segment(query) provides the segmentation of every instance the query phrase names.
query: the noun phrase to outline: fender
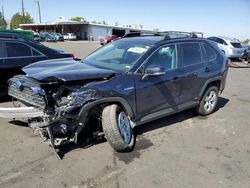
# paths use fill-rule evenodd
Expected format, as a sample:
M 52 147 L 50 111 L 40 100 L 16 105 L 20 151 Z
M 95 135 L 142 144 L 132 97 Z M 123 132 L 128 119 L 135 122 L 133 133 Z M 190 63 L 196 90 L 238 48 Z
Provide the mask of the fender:
M 126 111 L 131 119 L 133 119 L 135 116 L 135 114 L 133 110 L 129 104 L 124 98 L 120 97 L 110 97 L 108 98 L 95 100 L 95 101 L 87 103 L 85 106 L 83 106 L 78 115 L 78 121 L 84 124 L 86 120 L 88 113 L 89 110 L 93 107 L 97 105 L 100 105 L 106 103 L 120 103 Z
M 219 81 L 222 82 L 222 76 L 217 76 L 212 78 L 211 78 L 208 80 L 207 80 L 203 86 L 201 92 L 200 90 L 199 98 L 201 98 L 204 92 L 209 84 L 215 81 Z M 222 87 L 220 84 L 220 89 L 221 91 L 221 87 Z

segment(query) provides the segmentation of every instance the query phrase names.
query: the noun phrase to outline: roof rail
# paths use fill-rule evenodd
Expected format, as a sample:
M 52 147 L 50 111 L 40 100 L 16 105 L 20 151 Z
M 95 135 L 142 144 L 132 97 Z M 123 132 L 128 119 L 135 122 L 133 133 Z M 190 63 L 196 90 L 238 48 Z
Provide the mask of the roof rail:
M 194 32 L 176 31 L 164 31 L 160 32 L 131 32 L 124 35 L 123 38 L 134 37 L 154 36 L 162 36 L 163 38 L 163 40 L 168 40 L 180 38 L 198 38 L 198 36 L 199 34 L 202 39 L 203 37 L 203 33 L 201 32 Z
M 122 37 L 124 38 L 131 37 L 136 37 L 151 36 L 164 36 L 158 32 L 131 32 L 126 34 Z
M 202 39 L 203 37 L 203 33 L 201 32 L 193 32 L 177 31 L 162 31 L 164 32 L 159 32 L 164 35 L 164 40 L 166 40 L 178 38 L 198 38 L 198 36 L 199 34 Z

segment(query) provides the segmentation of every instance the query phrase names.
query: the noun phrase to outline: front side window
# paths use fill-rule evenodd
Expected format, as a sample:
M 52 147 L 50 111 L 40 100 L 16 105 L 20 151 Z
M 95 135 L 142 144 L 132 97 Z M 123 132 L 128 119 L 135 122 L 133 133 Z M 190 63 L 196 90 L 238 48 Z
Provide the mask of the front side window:
M 191 65 L 198 64 L 202 62 L 202 52 L 201 47 L 199 43 L 182 43 L 184 44 L 180 44 L 180 67 L 190 66 Z
M 127 41 L 118 41 L 120 40 L 113 42 L 106 45 L 90 55 L 82 61 L 82 62 L 90 65 L 96 67 L 113 70 L 117 72 L 125 72 L 132 68 L 132 67 L 138 60 L 141 57 L 147 52 L 150 47 L 150 45 L 149 44 Z
M 165 69 L 165 71 L 171 70 L 176 68 L 176 49 L 175 45 L 169 45 L 160 48 L 155 52 L 154 52 L 152 56 L 150 56 L 148 60 L 146 62 L 141 68 L 139 71 L 139 73 L 144 73 L 145 69 L 149 66 L 154 66 L 161 67 Z
M 9 57 L 21 57 L 32 56 L 32 51 L 30 47 L 21 43 L 7 42 L 6 41 L 6 45 L 7 55 Z

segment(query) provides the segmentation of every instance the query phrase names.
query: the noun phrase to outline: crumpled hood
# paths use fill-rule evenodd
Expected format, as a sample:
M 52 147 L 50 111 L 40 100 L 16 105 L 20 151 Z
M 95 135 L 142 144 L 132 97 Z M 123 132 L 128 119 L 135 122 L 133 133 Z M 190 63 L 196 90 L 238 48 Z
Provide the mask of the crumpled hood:
M 54 79 L 56 80 L 57 79 L 67 81 L 83 80 L 88 79 L 102 78 L 111 76 L 111 75 L 115 73 L 111 70 L 103 69 L 94 67 L 74 60 L 71 58 L 67 58 L 63 59 L 58 59 L 41 61 L 27 66 L 22 69 L 27 75 L 28 76 L 40 81 L 50 81 Z

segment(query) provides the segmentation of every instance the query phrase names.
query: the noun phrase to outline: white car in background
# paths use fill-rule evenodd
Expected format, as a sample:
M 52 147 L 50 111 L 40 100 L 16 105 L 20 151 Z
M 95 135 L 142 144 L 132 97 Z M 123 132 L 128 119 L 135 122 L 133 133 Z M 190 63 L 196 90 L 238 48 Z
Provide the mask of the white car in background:
M 217 43 L 219 48 L 223 51 L 228 58 L 241 58 L 243 55 L 245 50 L 243 46 L 242 48 L 241 42 L 236 39 L 232 39 L 227 37 L 209 37 L 208 39 L 213 41 Z
M 77 36 L 73 33 L 66 33 L 64 36 L 64 40 L 77 40 Z

